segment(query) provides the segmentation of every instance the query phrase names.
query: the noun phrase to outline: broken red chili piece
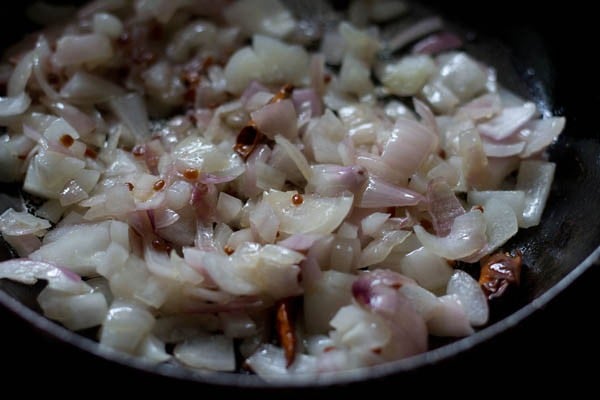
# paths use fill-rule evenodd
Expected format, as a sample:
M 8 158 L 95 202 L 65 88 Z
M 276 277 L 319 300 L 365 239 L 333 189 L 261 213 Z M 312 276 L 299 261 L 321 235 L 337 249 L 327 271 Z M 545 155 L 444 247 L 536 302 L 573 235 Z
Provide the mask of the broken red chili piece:
M 248 125 L 241 129 L 236 139 L 236 143 L 233 148 L 233 150 L 246 160 L 258 144 L 261 139 L 263 135 L 257 128 L 255 124 L 251 121 Z
M 289 298 L 279 301 L 276 307 L 276 327 L 279 341 L 284 351 L 286 362 L 286 367 L 289 367 L 293 364 L 295 357 L 297 345 L 293 321 L 293 308 L 292 299 Z
M 269 100 L 269 104 L 272 104 L 282 100 L 287 99 L 292 95 L 294 88 L 295 87 L 291 84 L 285 84 L 285 85 L 281 87 L 277 93 Z
M 514 284 L 518 285 L 520 281 L 521 268 L 522 264 L 522 254 L 518 249 L 512 253 L 496 253 L 484 258 L 480 261 L 481 269 L 479 283 L 489 299 L 500 297 L 510 285 Z

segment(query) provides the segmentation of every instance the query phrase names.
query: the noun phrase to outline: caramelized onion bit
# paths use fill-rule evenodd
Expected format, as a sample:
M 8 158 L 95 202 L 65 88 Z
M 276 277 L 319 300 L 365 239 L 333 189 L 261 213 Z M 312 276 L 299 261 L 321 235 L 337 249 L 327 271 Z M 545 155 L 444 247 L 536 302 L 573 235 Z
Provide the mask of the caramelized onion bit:
M 480 262 L 481 270 L 479 282 L 487 296 L 490 300 L 494 298 L 500 297 L 511 284 L 519 284 L 522 264 L 522 254 L 518 249 L 512 253 L 505 253 L 499 252 L 484 258 Z
M 293 319 L 293 303 L 291 297 L 278 302 L 276 309 L 276 325 L 278 337 L 281 345 L 283 347 L 286 360 L 286 367 L 290 367 L 293 363 L 296 355 L 297 340 L 295 335 Z

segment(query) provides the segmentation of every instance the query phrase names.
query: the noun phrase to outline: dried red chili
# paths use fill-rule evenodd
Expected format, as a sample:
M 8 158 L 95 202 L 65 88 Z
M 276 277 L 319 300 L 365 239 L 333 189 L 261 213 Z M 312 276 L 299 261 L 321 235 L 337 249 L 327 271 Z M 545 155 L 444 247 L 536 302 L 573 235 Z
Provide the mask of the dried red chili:
M 481 269 L 479 283 L 489 299 L 500 297 L 511 284 L 519 284 L 522 264 L 522 253 L 518 250 L 512 253 L 496 253 L 484 258 L 480 261 Z
M 269 104 L 272 104 L 277 102 L 288 98 L 292 95 L 294 88 L 294 86 L 290 84 L 285 84 L 285 85 L 281 87 L 277 93 L 270 99 Z
M 259 143 L 263 135 L 257 128 L 255 124 L 251 121 L 248 125 L 241 129 L 236 139 L 236 143 L 233 148 L 233 150 L 246 160 L 248 157 Z
M 297 341 L 294 328 L 293 319 L 293 308 L 292 299 L 288 298 L 289 299 L 284 299 L 278 302 L 276 309 L 276 326 L 279 340 L 284 352 L 286 359 L 286 366 L 289 367 L 293 364 L 295 357 L 297 345 Z

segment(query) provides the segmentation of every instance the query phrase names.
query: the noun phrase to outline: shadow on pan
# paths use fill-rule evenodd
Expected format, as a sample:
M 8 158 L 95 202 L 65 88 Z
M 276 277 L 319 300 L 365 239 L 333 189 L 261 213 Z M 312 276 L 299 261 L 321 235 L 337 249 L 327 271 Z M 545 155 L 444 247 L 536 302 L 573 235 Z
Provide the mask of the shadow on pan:
M 416 379 L 434 380 L 453 375 L 459 367 L 462 375 L 472 378 L 500 371 L 493 367 L 502 353 L 490 347 L 509 348 L 525 334 L 517 328 L 528 323 L 532 328 L 541 308 L 561 300 L 563 289 L 574 284 L 587 290 L 592 285 L 582 286 L 582 278 L 598 277 L 596 262 L 600 255 L 600 209 L 596 206 L 600 199 L 600 127 L 596 122 L 595 110 L 600 104 L 600 83 L 593 80 L 593 66 L 574 44 L 585 40 L 587 22 L 575 9 L 547 9 L 541 14 L 537 3 L 520 4 L 516 1 L 507 1 L 495 11 L 466 2 L 428 2 L 448 19 L 465 27 L 472 39 L 469 45 L 477 56 L 495 65 L 501 62 L 499 78 L 508 77 L 504 84 L 537 102 L 542 108 L 567 117 L 567 127 L 557 143 L 549 151 L 550 159 L 557 163 L 555 182 L 540 226 L 521 231 L 505 248 L 522 249 L 525 265 L 521 287 L 492 308 L 492 324 L 474 335 L 439 347 L 426 354 L 402 361 L 374 367 L 358 375 L 350 374 L 334 381 L 315 382 L 309 387 L 295 387 L 293 394 L 304 397 L 317 389 L 350 393 L 356 388 L 377 386 L 395 388 L 413 386 Z M 54 382 L 53 372 L 47 370 L 53 363 L 52 358 L 64 356 L 64 361 L 81 365 L 67 370 L 71 374 L 106 373 L 115 382 L 149 385 L 203 385 L 203 390 L 229 395 L 282 394 L 282 387 L 268 386 L 253 376 L 225 374 L 204 375 L 173 366 L 149 367 L 131 358 L 100 349 L 92 340 L 73 333 L 38 315 L 35 297 L 36 289 L 0 280 L 0 302 L 5 308 L 0 315 L 3 329 L 17 333 L 2 333 L 0 339 L 17 340 L 14 359 L 32 358 L 17 364 L 29 371 L 36 362 L 44 367 L 33 370 Z M 16 11 L 13 18 L 21 28 L 8 30 L 0 40 L 0 48 L 18 40 L 33 26 L 25 21 L 23 12 Z M 584 293 L 569 293 L 570 301 L 581 307 L 588 297 Z M 579 28 L 560 29 L 569 20 L 576 20 Z M 0 248 L 0 258 L 9 256 L 7 248 Z M 333 1 L 335 7 L 346 7 L 345 1 Z M 15 193 L 15 187 L 5 186 L 1 191 Z M 2 340 L 4 349 L 11 345 Z M 550 345 L 561 346 L 558 340 Z

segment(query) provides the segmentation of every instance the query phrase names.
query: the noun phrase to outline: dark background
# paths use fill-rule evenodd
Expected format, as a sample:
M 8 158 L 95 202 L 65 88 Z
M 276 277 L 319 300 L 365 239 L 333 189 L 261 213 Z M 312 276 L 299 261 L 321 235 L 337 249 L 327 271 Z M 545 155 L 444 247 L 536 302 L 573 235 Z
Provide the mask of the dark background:
M 367 391 L 372 396 L 401 398 L 414 390 L 423 395 L 452 392 L 481 398 L 518 396 L 525 390 L 535 395 L 567 392 L 576 397 L 597 386 L 599 367 L 598 301 L 599 267 L 594 265 L 543 309 L 535 313 L 516 327 L 457 357 L 429 368 L 403 374 L 384 380 L 338 388 L 334 398 L 350 397 Z M 513 42 L 521 37 L 524 44 L 531 37 L 523 32 L 533 32 L 543 39 L 550 61 L 552 94 L 555 99 L 555 111 L 567 115 L 569 129 L 579 129 L 581 135 L 598 140 L 600 95 L 597 57 L 598 37 L 595 13 L 576 1 L 553 6 L 548 2 L 509 1 L 498 2 L 437 2 L 445 12 L 456 20 L 465 19 L 474 30 Z M 144 374 L 103 360 L 47 337 L 4 309 L 0 308 L 0 355 L 3 389 L 15 388 L 28 394 L 59 395 L 121 394 L 123 390 L 133 390 L 140 394 L 168 389 L 171 396 L 207 396 L 216 389 Z M 249 390 L 220 390 L 218 398 L 253 397 L 264 394 L 283 399 L 308 397 L 316 392 L 309 390 L 297 390 L 281 392 L 256 392 Z M 17 16 L 3 28 L 2 42 L 18 38 L 19 20 Z M 514 56 L 523 56 L 528 46 L 521 46 Z

